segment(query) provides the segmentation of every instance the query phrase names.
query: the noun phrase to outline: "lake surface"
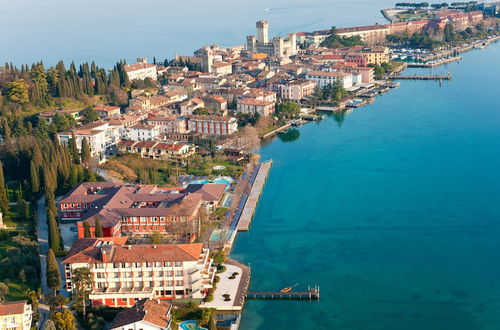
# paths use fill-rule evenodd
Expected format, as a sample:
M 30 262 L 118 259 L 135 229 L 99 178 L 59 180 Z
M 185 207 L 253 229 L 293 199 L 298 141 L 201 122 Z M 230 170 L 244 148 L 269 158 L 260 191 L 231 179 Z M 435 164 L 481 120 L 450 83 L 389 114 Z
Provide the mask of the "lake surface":
M 137 57 L 149 57 L 151 62 L 154 55 L 159 60 L 174 58 L 175 54 L 192 55 L 193 51 L 207 44 L 218 44 L 224 46 L 244 45 L 247 35 L 256 34 L 255 21 L 262 19 L 270 20 L 269 36 L 284 35 L 290 32 L 309 31 L 345 26 L 380 23 L 385 23 L 379 9 L 393 5 L 394 1 L 388 0 L 265 0 L 243 1 L 221 0 L 213 1 L 191 0 L 180 1 L 160 0 L 84 0 L 0 0 L 0 29 L 2 36 L 0 47 L 0 63 L 12 62 L 18 65 L 42 60 L 49 65 L 54 65 L 59 60 L 81 62 L 94 60 L 98 65 L 110 68 L 120 59 L 126 59 L 128 63 L 133 63 Z
M 316 329 L 471 330 L 500 328 L 500 175 L 500 108 L 498 104 L 500 89 L 499 43 L 485 50 L 467 53 L 461 62 L 433 70 L 410 70 L 406 72 L 453 73 L 453 80 L 445 83 L 404 81 L 399 88 L 377 99 L 374 104 L 342 116 L 331 117 L 319 123 L 310 123 L 289 135 L 287 139 L 299 138 L 289 143 L 276 139 L 261 149 L 262 159 L 273 159 L 274 164 L 249 232 L 238 235 L 232 257 L 249 264 L 252 270 L 251 291 L 274 291 L 301 282 L 295 289 L 306 289 L 308 285 L 320 285 L 321 302 L 251 301 L 246 304 L 241 329 Z

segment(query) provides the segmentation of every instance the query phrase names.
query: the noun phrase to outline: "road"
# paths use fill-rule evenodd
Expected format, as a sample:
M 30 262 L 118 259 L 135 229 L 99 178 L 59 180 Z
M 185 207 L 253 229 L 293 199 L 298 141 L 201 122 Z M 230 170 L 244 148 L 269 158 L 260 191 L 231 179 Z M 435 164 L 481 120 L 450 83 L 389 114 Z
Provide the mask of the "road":
M 51 290 L 47 287 L 46 274 L 46 263 L 48 251 L 49 250 L 48 233 L 47 215 L 46 210 L 45 197 L 41 197 L 37 202 L 37 222 L 36 227 L 37 237 L 39 249 L 39 254 L 41 274 L 41 286 L 43 294 L 50 293 Z

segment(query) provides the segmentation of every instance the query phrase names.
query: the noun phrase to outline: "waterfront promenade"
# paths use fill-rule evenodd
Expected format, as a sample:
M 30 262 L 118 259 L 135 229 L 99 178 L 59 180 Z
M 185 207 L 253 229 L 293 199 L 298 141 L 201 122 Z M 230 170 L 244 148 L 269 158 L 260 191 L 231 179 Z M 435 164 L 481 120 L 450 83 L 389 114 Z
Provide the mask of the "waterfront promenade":
M 272 160 L 265 162 L 261 163 L 260 167 L 253 183 L 251 190 L 240 218 L 238 224 L 237 231 L 248 231 L 251 221 L 255 212 L 256 207 L 268 175 L 270 169 L 272 164 Z

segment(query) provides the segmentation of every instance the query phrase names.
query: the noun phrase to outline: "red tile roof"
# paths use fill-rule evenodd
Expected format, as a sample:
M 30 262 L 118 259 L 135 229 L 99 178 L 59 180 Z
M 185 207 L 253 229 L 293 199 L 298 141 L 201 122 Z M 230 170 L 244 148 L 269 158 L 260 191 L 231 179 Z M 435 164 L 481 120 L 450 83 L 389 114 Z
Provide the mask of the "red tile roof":
M 171 309 L 171 305 L 165 301 L 153 300 L 146 298 L 141 300 L 140 300 L 131 308 L 117 314 L 111 326 L 111 329 L 122 328 L 128 325 L 136 322 L 143 321 L 153 324 L 161 328 L 168 328 L 171 321 L 169 314 Z
M 22 301 L 18 301 L 6 302 L 0 303 L 0 316 L 22 314 L 24 313 L 24 309 L 27 302 L 24 300 Z

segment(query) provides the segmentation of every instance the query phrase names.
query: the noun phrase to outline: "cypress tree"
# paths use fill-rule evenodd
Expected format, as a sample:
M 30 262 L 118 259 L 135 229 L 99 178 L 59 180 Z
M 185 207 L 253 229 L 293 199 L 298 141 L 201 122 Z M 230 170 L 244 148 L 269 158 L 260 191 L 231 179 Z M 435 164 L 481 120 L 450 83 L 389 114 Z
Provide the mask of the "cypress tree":
M 4 214 L 9 210 L 9 203 L 6 186 L 5 185 L 3 166 L 2 162 L 0 162 L 0 208 Z
M 81 162 L 84 164 L 88 162 L 90 160 L 91 154 L 89 143 L 88 143 L 86 138 L 84 137 L 82 141 L 81 154 Z
M 36 193 L 39 192 L 40 188 L 39 173 L 38 168 L 32 160 L 30 163 L 30 177 L 31 189 L 32 193 Z
M 53 213 L 54 212 L 48 212 L 49 235 L 49 242 L 50 248 L 54 251 L 60 251 L 61 247 L 61 244 L 60 235 L 55 217 Z
M 80 164 L 80 158 L 78 150 L 76 143 L 76 139 L 75 139 L 74 135 L 71 136 L 73 137 L 69 139 L 68 144 L 69 149 L 73 159 L 73 162 L 76 164 Z
M 27 202 L 23 199 L 19 199 L 17 202 L 17 218 L 20 220 L 26 220 L 30 218 L 29 211 L 29 206 Z
M 97 182 L 97 181 L 96 177 L 94 173 L 91 169 L 87 168 L 85 168 L 84 171 L 84 182 Z
M 83 222 L 84 232 L 84 237 L 87 238 L 91 238 L 90 226 L 89 225 L 87 222 Z
M 75 165 L 73 164 L 70 169 L 69 180 L 69 184 L 72 188 L 73 187 L 78 183 L 78 172 L 77 165 Z
M 47 258 L 46 267 L 46 271 L 47 285 L 50 289 L 54 290 L 54 295 L 56 292 L 56 290 L 58 290 L 61 284 L 61 278 L 60 274 L 59 269 L 55 255 L 52 249 L 49 249 Z
M 104 237 L 103 234 L 103 229 L 100 223 L 100 221 L 98 217 L 96 217 L 95 220 L 95 237 Z

